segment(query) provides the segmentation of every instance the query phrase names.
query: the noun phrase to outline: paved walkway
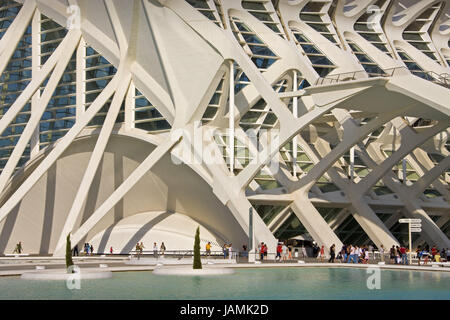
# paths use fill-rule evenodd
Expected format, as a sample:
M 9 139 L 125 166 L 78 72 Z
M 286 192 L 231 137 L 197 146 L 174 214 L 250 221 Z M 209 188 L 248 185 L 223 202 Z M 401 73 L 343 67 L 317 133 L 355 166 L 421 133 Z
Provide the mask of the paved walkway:
M 342 268 L 356 268 L 363 269 L 371 267 L 379 267 L 380 269 L 395 270 L 429 271 L 436 272 L 450 272 L 450 267 L 428 266 L 406 265 L 394 265 L 388 264 L 384 265 L 372 264 L 323 263 L 296 263 L 292 262 L 286 263 L 280 262 L 272 263 L 268 262 L 262 263 L 252 263 L 226 264 L 220 263 L 222 259 L 214 259 L 214 264 L 207 264 L 205 260 L 203 263 L 204 268 L 226 267 L 239 269 L 244 268 L 321 268 L 325 267 Z M 47 269 L 65 269 L 65 259 L 57 259 L 50 257 L 28 257 L 26 258 L 0 258 L 0 276 L 18 276 L 27 271 L 35 270 L 37 266 L 43 266 Z M 100 269 L 113 272 L 138 271 L 149 271 L 154 270 L 157 266 L 153 264 L 151 265 L 131 265 L 124 263 L 130 260 L 126 257 L 74 257 L 74 262 L 82 269 L 99 269 L 101 263 L 108 266 Z M 21 263 L 7 263 L 3 260 L 19 260 Z M 164 265 L 164 268 L 178 267 L 176 266 Z

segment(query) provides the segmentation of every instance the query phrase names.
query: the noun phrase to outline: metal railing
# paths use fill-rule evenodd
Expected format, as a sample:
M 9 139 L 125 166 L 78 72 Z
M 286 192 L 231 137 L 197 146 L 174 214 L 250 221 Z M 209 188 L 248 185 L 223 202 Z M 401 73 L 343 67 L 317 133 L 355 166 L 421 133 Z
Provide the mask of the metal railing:
M 142 250 L 144 251 L 131 250 L 128 255 L 132 257 L 131 258 L 140 256 L 141 257 L 161 257 L 165 256 L 181 259 L 194 256 L 194 250 L 164 250 L 166 251 L 157 250 L 156 252 L 152 250 Z M 203 250 L 205 251 L 200 251 L 200 255 L 203 257 L 219 258 L 223 258 L 225 255 L 223 251 L 209 251 Z M 240 253 L 235 251 L 231 251 L 232 258 L 234 258 Z M 229 253 L 227 253 L 225 258 L 229 258 Z
M 361 71 L 348 72 L 332 75 L 325 77 L 316 79 L 315 85 L 320 85 L 337 83 L 361 79 L 368 79 L 367 74 L 371 77 L 393 77 L 394 75 L 398 75 L 413 74 L 424 79 L 445 87 L 450 89 L 450 75 L 446 73 L 439 74 L 433 71 L 411 71 L 405 66 L 384 69 L 382 73 L 368 73 L 365 71 L 359 70 Z

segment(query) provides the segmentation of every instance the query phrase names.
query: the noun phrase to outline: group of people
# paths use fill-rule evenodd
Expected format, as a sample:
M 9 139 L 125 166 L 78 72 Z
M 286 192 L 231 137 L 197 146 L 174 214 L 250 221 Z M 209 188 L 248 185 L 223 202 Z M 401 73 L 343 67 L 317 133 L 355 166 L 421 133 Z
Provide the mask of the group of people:
M 84 251 L 86 255 L 92 255 L 94 252 L 94 248 L 92 244 L 86 243 L 84 245 Z M 78 251 L 77 254 L 78 256 Z
M 432 247 L 431 252 L 428 245 L 426 245 L 423 249 L 420 245 L 416 251 L 416 255 L 418 259 L 418 263 L 420 266 L 421 262 L 421 259 L 423 259 L 423 264 L 426 265 L 429 261 L 430 260 L 433 262 L 446 262 L 450 261 L 450 249 L 448 248 L 443 248 L 441 251 L 435 246 Z
M 94 249 L 93 245 L 88 243 L 84 243 L 84 251 L 85 255 L 92 255 L 94 251 Z M 76 244 L 73 249 L 73 253 L 72 251 L 73 256 L 79 256 L 79 253 L 78 244 Z
M 225 243 L 222 248 L 223 253 L 224 257 L 225 260 L 227 257 L 230 259 L 234 258 L 233 257 L 233 252 L 232 243 L 228 244 Z
M 288 247 L 285 242 L 279 242 L 276 250 L 277 251 L 275 260 L 280 261 L 278 262 L 289 260 L 287 259 L 291 260 L 292 258 L 292 247 Z
M 389 253 L 390 261 L 391 263 L 398 264 L 402 264 L 406 265 L 409 264 L 408 258 L 408 254 L 409 250 L 406 247 L 402 246 L 397 246 L 393 245 L 390 249 Z
M 161 245 L 158 251 L 158 246 L 156 242 L 155 241 L 152 250 L 153 248 L 153 256 L 158 259 L 159 253 L 164 257 L 164 256 L 166 249 L 164 242 L 161 243 Z M 136 245 L 135 249 L 138 259 L 140 259 L 140 257 L 143 253 L 143 250 L 145 247 L 143 243 L 144 242 L 138 242 Z
M 260 255 L 260 259 L 261 261 L 265 259 L 265 258 L 267 259 L 268 248 L 266 244 L 264 242 L 260 242 L 262 243 L 258 245 L 258 251 Z
M 373 246 L 353 246 L 352 244 L 348 245 L 343 245 L 340 251 L 336 254 L 336 247 L 334 243 L 329 249 L 329 254 L 330 258 L 328 260 L 329 263 L 334 263 L 337 259 L 342 263 L 357 263 L 368 264 L 370 257 L 369 253 L 373 252 Z M 319 247 L 316 248 L 316 252 L 315 253 L 313 247 L 313 253 L 319 260 L 323 261 L 325 257 L 325 248 L 323 244 L 319 251 Z

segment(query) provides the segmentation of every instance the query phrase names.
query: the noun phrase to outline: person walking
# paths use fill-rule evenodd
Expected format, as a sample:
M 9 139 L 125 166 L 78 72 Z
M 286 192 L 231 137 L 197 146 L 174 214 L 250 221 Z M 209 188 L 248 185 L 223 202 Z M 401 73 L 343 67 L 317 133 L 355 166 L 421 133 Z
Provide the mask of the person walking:
M 281 262 L 282 245 L 280 242 L 279 242 L 277 246 L 276 253 L 276 259 L 274 260 L 279 260 Z
M 154 258 L 156 258 L 157 260 L 158 256 L 158 249 L 157 244 L 158 243 L 154 242 L 153 251 Z
M 161 254 L 164 259 L 164 256 L 166 248 L 164 243 L 163 241 L 160 247 Z
M 92 244 L 90 246 L 90 253 L 92 256 L 94 252 L 94 248 Z
M 73 254 L 74 256 L 78 256 L 79 254 L 78 249 L 78 245 L 76 244 L 73 250 Z
M 330 257 L 328 261 L 330 263 L 334 263 L 335 257 L 335 244 L 333 244 L 330 248 Z
M 209 241 L 206 245 L 206 255 L 207 257 L 211 255 L 211 244 Z
M 113 247 L 111 245 L 110 249 L 110 253 L 112 256 L 113 252 Z
M 20 240 L 18 244 L 17 242 L 15 249 L 14 249 L 13 253 L 21 254 L 22 250 L 22 245 Z
M 289 245 L 288 248 L 288 260 L 292 260 L 292 249 L 293 249 L 292 245 Z
M 224 257 L 225 260 L 227 258 L 228 248 L 227 249 L 227 244 L 225 243 L 222 248 Z
M 233 257 L 232 244 L 231 242 L 228 248 L 229 255 L 229 259 L 230 261 Z

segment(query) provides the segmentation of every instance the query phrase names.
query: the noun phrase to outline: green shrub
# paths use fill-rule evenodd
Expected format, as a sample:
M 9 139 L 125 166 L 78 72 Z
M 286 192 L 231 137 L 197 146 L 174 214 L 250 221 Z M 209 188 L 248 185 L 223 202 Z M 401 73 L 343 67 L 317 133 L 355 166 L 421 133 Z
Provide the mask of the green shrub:
M 202 269 L 202 266 L 200 254 L 200 239 L 199 232 L 200 234 L 199 227 L 198 227 L 196 231 L 195 239 L 194 244 L 194 254 L 193 269 Z
M 66 246 L 66 257 L 65 255 L 66 261 L 66 266 L 67 270 L 70 266 L 74 265 L 72 258 L 72 253 L 70 237 L 70 232 L 67 237 Z

